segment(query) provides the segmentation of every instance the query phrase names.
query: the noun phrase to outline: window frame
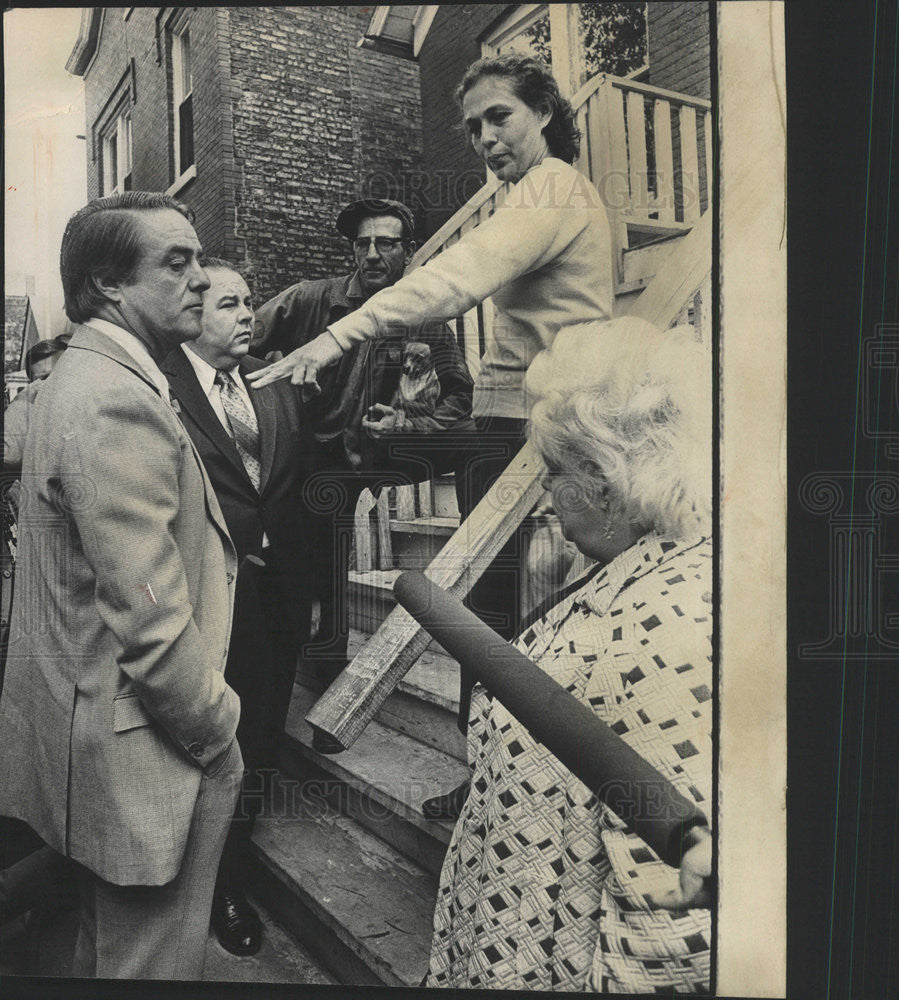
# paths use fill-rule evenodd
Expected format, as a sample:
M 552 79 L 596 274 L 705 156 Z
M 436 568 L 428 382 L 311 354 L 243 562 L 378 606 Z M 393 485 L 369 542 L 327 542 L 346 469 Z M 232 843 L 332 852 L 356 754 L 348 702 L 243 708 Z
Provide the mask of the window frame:
M 97 179 L 100 196 L 107 197 L 130 189 L 133 169 L 133 121 L 134 97 L 133 68 L 129 66 L 116 85 L 94 121 L 91 131 L 92 162 L 97 165 Z M 116 160 L 115 177 L 111 176 L 110 151 L 113 139 L 115 140 Z
M 489 30 L 481 40 L 481 56 L 495 55 L 504 44 L 546 13 L 550 16 L 550 47 L 552 55 L 552 69 L 564 97 L 570 97 L 589 81 L 578 83 L 583 55 L 580 49 L 574 54 L 570 48 L 572 39 L 578 39 L 578 4 L 518 4 Z M 626 75 L 625 79 L 640 79 L 648 73 L 650 66 L 648 18 L 648 4 L 643 2 L 646 24 L 646 63 Z
M 197 175 L 196 165 L 195 134 L 193 116 L 193 64 L 190 31 L 190 17 L 180 16 L 169 24 L 170 84 L 168 98 L 172 124 L 170 154 L 170 175 L 175 178 L 166 193 L 175 194 Z M 183 126 L 183 110 L 187 106 L 190 125 L 189 148 L 189 162 L 183 145 L 185 138 Z M 187 79 L 185 82 L 185 61 L 187 65 Z
M 131 189 L 132 185 L 133 157 L 133 128 L 132 107 L 129 94 L 117 104 L 105 125 L 99 130 L 100 152 L 100 190 L 103 197 L 115 195 Z M 111 161 L 113 154 L 115 158 L 115 169 L 111 171 Z M 114 182 L 110 187 L 111 174 L 115 173 Z M 114 148 L 114 153 L 109 152 Z

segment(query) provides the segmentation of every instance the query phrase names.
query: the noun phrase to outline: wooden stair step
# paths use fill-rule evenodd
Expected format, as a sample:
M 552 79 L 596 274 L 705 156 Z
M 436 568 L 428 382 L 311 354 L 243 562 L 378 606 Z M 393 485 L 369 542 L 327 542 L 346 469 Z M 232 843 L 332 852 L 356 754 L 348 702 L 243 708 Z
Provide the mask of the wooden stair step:
M 304 717 L 317 698 L 317 693 L 297 683 L 294 690 L 282 745 L 283 768 L 289 774 L 314 781 L 318 793 L 377 836 L 436 875 L 439 871 L 452 833 L 453 823 L 426 820 L 420 806 L 425 799 L 448 792 L 468 777 L 468 766 L 454 757 L 373 720 L 350 749 L 334 756 L 320 753 L 312 747 L 312 732 Z
M 273 801 L 289 804 L 277 815 L 263 815 L 257 821 L 253 837 L 250 878 L 255 887 L 254 896 L 343 984 L 417 986 L 427 970 L 437 879 L 321 800 L 302 797 L 293 783 L 279 779 Z
M 459 528 L 459 518 L 446 516 L 429 516 L 410 519 L 395 519 L 390 521 L 390 532 L 399 533 L 424 534 L 439 537 L 449 537 Z

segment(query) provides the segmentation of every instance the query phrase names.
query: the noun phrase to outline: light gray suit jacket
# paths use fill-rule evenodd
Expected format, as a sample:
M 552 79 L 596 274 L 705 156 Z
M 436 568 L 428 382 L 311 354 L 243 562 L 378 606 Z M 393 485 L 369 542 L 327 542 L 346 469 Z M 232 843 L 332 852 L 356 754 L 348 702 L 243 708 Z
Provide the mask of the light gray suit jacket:
M 6 678 L 0 705 L 0 813 L 23 818 L 53 847 L 115 884 L 154 885 L 170 882 L 179 869 L 204 768 L 227 749 L 236 731 L 240 701 L 223 678 L 232 613 L 236 558 L 216 497 L 195 449 L 174 410 L 128 354 L 102 332 L 81 325 L 35 403 L 23 460 L 17 579 Z

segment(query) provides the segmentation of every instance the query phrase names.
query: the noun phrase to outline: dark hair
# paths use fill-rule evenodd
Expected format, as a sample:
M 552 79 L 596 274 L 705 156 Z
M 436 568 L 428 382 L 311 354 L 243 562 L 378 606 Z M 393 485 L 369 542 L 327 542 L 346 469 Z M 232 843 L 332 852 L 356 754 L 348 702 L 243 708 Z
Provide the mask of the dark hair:
M 66 349 L 67 343 L 61 343 L 58 338 L 40 340 L 35 344 L 26 352 L 24 365 L 27 377 L 29 381 L 33 381 L 33 366 L 36 362 L 52 357 Z
M 414 239 L 415 233 L 415 219 L 411 210 L 403 203 L 389 199 L 368 198 L 352 202 L 341 210 L 336 221 L 336 229 L 352 243 L 357 236 L 360 223 L 365 219 L 389 216 L 399 219 L 401 223 L 403 239 L 407 241 Z
M 469 66 L 455 92 L 456 99 L 460 105 L 467 91 L 485 77 L 498 77 L 510 79 L 517 97 L 535 111 L 549 105 L 552 116 L 543 131 L 550 154 L 570 164 L 577 158 L 580 148 L 581 133 L 577 126 L 575 115 L 570 102 L 561 95 L 557 82 L 547 66 L 532 57 L 515 52 L 500 56 L 484 57 Z
M 83 323 L 90 319 L 107 300 L 96 284 L 97 277 L 109 280 L 127 280 L 133 273 L 142 252 L 136 217 L 140 211 L 176 210 L 193 223 L 193 214 L 184 204 L 160 192 L 130 191 L 91 201 L 70 218 L 63 235 L 60 256 L 60 266 L 66 314 L 72 322 Z

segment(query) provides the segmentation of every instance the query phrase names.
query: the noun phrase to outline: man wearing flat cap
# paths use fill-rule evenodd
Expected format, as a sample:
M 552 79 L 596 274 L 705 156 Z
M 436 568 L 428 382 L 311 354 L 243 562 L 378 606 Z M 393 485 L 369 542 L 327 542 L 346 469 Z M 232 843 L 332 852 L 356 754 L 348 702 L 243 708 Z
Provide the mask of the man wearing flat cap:
M 346 665 L 348 629 L 345 618 L 348 546 L 338 546 L 337 526 L 350 527 L 359 493 L 367 486 L 378 487 L 398 472 L 414 483 L 453 469 L 457 450 L 453 442 L 471 428 L 472 380 L 454 337 L 443 323 L 404 328 L 378 342 L 370 341 L 344 354 L 339 363 L 321 374 L 320 394 L 306 403 L 318 443 L 318 472 L 309 488 L 322 498 L 323 525 L 322 552 L 326 564 L 318 570 L 324 581 L 317 649 L 311 658 L 322 681 L 329 684 Z M 356 270 L 338 277 L 299 282 L 279 294 L 259 308 L 252 352 L 261 358 L 278 351 L 285 354 L 315 338 L 335 321 L 358 308 L 375 293 L 398 282 L 415 252 L 413 213 L 404 204 L 393 200 L 371 199 L 350 203 L 337 215 L 336 228 L 351 244 Z

